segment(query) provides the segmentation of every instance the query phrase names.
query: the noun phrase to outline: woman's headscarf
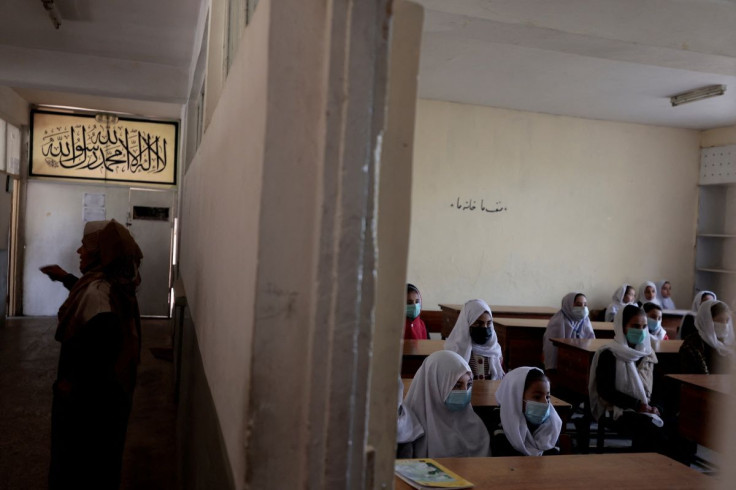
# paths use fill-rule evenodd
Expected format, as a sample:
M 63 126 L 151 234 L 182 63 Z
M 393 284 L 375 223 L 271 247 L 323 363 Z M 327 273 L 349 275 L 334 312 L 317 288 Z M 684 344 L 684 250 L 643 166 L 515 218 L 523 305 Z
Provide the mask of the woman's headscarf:
M 733 356 L 735 347 L 734 345 L 735 341 L 732 319 L 729 318 L 727 334 L 723 340 L 718 339 L 715 332 L 711 309 L 715 305 L 722 302 L 715 300 L 708 300 L 701 304 L 694 321 L 698 333 L 702 340 L 722 356 Z
M 504 373 L 501 363 L 502 353 L 493 324 L 491 324 L 492 335 L 485 344 L 475 344 L 470 337 L 470 327 L 482 314 L 487 312 L 492 317 L 492 311 L 485 301 L 478 299 L 467 301 L 461 311 L 451 333 L 445 342 L 445 349 L 458 353 L 468 363 L 471 353 L 489 358 L 491 362 L 492 379 L 500 379 Z
M 403 404 L 416 416 L 424 430 L 424 437 L 419 438 L 414 444 L 414 457 L 483 457 L 490 455 L 490 438 L 488 432 L 479 416 L 474 412 L 471 403 L 461 410 L 453 412 L 445 405 L 445 401 L 461 376 L 470 372 L 470 366 L 457 354 L 449 350 L 436 351 L 427 357 L 413 379 Z
M 634 348 L 629 347 L 623 327 L 623 319 L 624 309 L 622 308 L 616 314 L 614 321 L 614 339 L 600 348 L 595 354 L 591 363 L 589 379 L 589 395 L 591 407 L 591 412 L 596 420 L 600 419 L 606 409 L 612 409 L 614 420 L 618 419 L 624 411 L 620 407 L 609 406 L 608 402 L 599 397 L 597 386 L 597 368 L 600 355 L 604 350 L 611 350 L 616 359 L 615 389 L 643 402 L 648 404 L 651 393 L 653 380 L 653 365 L 658 362 L 649 340 L 645 340 Z M 648 370 L 649 376 L 644 380 L 635 363 L 645 356 L 652 367 Z M 663 422 L 659 417 L 653 414 L 645 414 L 651 416 L 655 425 L 662 426 Z
M 657 304 L 661 306 L 660 300 L 658 298 L 658 290 L 657 286 L 654 282 L 650 281 L 644 281 L 639 287 L 637 294 L 637 299 L 642 305 L 651 302 Z M 654 294 L 651 300 L 646 298 L 645 291 L 648 286 L 654 289 Z
M 124 326 L 123 344 L 115 369 L 121 377 L 128 377 L 124 372 L 129 369 L 131 363 L 136 363 L 139 357 L 140 347 L 140 317 L 135 291 L 140 282 L 138 269 L 142 255 L 139 247 L 127 229 L 115 220 L 86 222 L 82 244 L 89 256 L 89 265 L 72 288 L 67 299 L 61 306 L 58 313 L 59 322 L 55 336 L 56 340 L 63 342 L 75 336 L 82 327 L 100 313 L 115 313 Z M 132 380 L 125 379 L 121 382 L 130 389 Z
M 398 405 L 397 428 L 397 443 L 408 443 L 414 441 L 423 435 L 423 428 L 412 412 L 403 404 L 404 392 L 404 387 L 403 382 L 399 375 L 398 382 Z
M 551 338 L 596 338 L 589 317 L 587 316 L 581 320 L 576 320 L 573 316 L 573 310 L 575 299 L 578 295 L 585 295 L 581 292 L 571 292 L 564 296 L 561 302 L 561 309 L 551 317 L 546 328 L 543 339 L 543 343 L 545 366 L 546 369 L 555 369 L 557 365 L 557 349 L 551 342 Z
M 692 311 L 697 313 L 702 303 L 702 295 L 708 294 L 712 296 L 713 300 L 717 300 L 717 296 L 714 292 L 706 290 L 702 290 L 695 294 L 691 307 Z
M 670 282 L 667 280 L 657 281 L 656 285 L 657 297 L 661 306 L 665 310 L 673 310 L 677 308 L 674 302 L 671 297 L 665 298 L 662 294 L 662 289 L 665 284 Z
M 500 417 L 503 431 L 510 444 L 520 453 L 531 456 L 538 456 L 555 446 L 562 428 L 562 422 L 554 407 L 550 406 L 550 417 L 532 433 L 529 429 L 522 407 L 525 382 L 529 371 L 536 369 L 542 372 L 538 368 L 530 367 L 520 367 L 510 371 L 503 379 L 495 395 L 496 399 L 500 405 Z
M 615 291 L 612 296 L 612 303 L 607 307 L 605 316 L 606 321 L 613 321 L 616 312 L 625 307 L 628 303 L 624 303 L 623 300 L 624 297 L 628 288 L 633 287 L 629 284 L 625 283 Z

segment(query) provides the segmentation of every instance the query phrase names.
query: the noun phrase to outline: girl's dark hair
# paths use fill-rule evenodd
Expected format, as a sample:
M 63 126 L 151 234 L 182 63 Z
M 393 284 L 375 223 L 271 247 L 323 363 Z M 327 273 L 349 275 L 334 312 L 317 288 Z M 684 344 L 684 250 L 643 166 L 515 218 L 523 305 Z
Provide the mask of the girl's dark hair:
M 549 380 L 542 370 L 534 368 L 529 370 L 526 377 L 524 386 L 523 391 L 526 391 L 534 382 L 539 381 L 545 381 L 549 382 Z
M 655 303 L 651 302 L 646 302 L 643 306 L 644 311 L 647 313 L 651 312 L 651 311 L 657 309 L 655 310 L 663 311 L 661 306 Z
M 641 308 L 635 305 L 628 305 L 624 308 L 623 313 L 622 326 L 625 327 L 628 323 L 630 319 L 636 316 L 642 315 L 646 316 L 646 312 Z
M 420 294 L 420 293 L 417 287 L 410 283 L 408 283 L 407 286 L 407 294 L 413 292 Z
M 624 291 L 624 295 L 626 295 L 629 291 L 630 290 L 635 291 L 635 288 L 632 286 L 627 284 L 626 287 L 626 289 Z
M 582 296 L 583 297 L 587 299 L 586 295 L 582 293 L 578 293 L 580 294 L 575 295 L 574 300 L 575 301 L 580 297 Z

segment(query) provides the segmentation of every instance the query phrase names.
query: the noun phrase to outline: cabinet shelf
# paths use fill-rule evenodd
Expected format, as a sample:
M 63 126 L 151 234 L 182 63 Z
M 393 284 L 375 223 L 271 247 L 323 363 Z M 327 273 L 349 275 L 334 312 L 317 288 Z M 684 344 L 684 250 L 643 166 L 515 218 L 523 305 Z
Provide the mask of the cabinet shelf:
M 705 272 L 723 274 L 736 274 L 736 270 L 731 270 L 716 268 L 696 268 L 697 273 L 698 272 Z
M 710 238 L 720 238 L 724 239 L 731 238 L 736 238 L 736 234 L 711 233 L 700 233 L 696 235 L 698 236 L 696 237 Z

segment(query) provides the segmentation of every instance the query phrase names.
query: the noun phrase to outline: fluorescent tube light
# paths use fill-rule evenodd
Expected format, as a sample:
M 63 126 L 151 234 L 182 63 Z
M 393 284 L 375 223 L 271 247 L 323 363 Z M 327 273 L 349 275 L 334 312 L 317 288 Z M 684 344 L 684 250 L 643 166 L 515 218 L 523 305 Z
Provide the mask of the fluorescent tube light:
M 704 99 L 722 95 L 726 92 L 726 85 L 722 85 L 713 85 L 700 88 L 681 93 L 670 97 L 671 105 L 674 107 L 679 105 Z

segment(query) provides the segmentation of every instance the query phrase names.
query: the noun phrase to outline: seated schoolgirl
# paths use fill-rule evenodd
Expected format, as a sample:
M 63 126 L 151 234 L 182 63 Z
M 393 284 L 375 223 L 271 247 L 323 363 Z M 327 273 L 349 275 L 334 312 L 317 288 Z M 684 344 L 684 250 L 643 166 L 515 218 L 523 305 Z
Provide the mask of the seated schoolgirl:
M 551 339 L 556 338 L 596 338 L 588 315 L 587 298 L 582 292 L 571 292 L 564 296 L 561 303 L 561 309 L 550 318 L 545 331 L 543 339 L 544 361 L 546 369 L 557 369 L 557 348 L 552 344 Z
M 642 308 L 645 303 L 651 302 L 652 303 L 659 304 L 658 294 L 656 286 L 652 281 L 646 281 L 641 284 L 638 291 L 637 300 L 638 305 Z
M 658 304 L 650 302 L 644 304 L 643 308 L 647 317 L 647 324 L 649 335 L 653 345 L 656 342 L 669 339 L 666 331 L 662 326 L 662 307 Z
M 455 352 L 468 362 L 471 368 L 473 379 L 501 379 L 504 375 L 502 364 L 502 352 L 493 325 L 491 309 L 484 300 L 469 300 L 463 307 L 452 331 L 445 342 L 445 349 Z
M 612 303 L 607 308 L 605 314 L 605 321 L 609 322 L 613 321 L 616 313 L 625 306 L 634 303 L 636 295 L 636 291 L 630 284 L 624 284 L 614 292 L 612 296 Z
M 730 372 L 734 361 L 735 341 L 731 312 L 725 303 L 715 300 L 702 302 L 694 321 L 695 331 L 685 338 L 680 349 L 680 356 L 682 372 L 688 374 L 722 374 Z
M 620 433 L 632 438 L 634 451 L 663 451 L 667 442 L 659 409 L 651 405 L 651 396 L 654 379 L 654 365 L 658 362 L 648 338 L 647 318 L 644 311 L 635 305 L 628 305 L 617 312 L 614 321 L 614 340 L 601 347 L 595 354 L 592 361 L 589 382 L 589 393 L 592 415 L 599 422 L 606 412 L 612 413 L 611 426 Z
M 399 375 L 398 382 L 399 389 L 398 394 L 397 434 L 397 458 L 411 458 L 413 452 L 412 443 L 424 434 L 423 428 L 411 410 L 403 404 L 404 392 L 404 385 Z
M 717 297 L 715 293 L 711 291 L 703 290 L 695 294 L 691 307 L 692 314 L 688 314 L 683 317 L 678 332 L 678 338 L 683 340 L 693 333 L 695 332 L 695 317 L 702 303 L 708 301 L 717 300 Z
M 550 384 L 548 379 L 540 369 L 533 367 L 519 367 L 506 374 L 495 395 L 500 407 L 500 417 L 503 434 L 495 437 L 494 455 L 509 456 L 516 455 L 539 456 L 554 449 L 562 429 L 562 421 L 550 402 Z
M 427 357 L 413 379 L 403 404 L 416 416 L 425 434 L 412 443 L 412 458 L 471 457 L 484 457 L 490 455 L 490 438 L 484 423 L 474 411 L 470 403 L 472 391 L 472 382 L 470 368 L 466 361 L 456 353 L 446 350 L 440 350 Z
M 671 283 L 665 279 L 661 281 L 657 282 L 657 296 L 660 304 L 664 310 L 672 310 L 677 309 L 675 304 L 671 296 Z
M 428 335 L 425 324 L 420 317 L 421 307 L 421 295 L 417 287 L 411 284 L 407 284 L 406 313 L 404 335 L 404 339 L 427 339 Z

